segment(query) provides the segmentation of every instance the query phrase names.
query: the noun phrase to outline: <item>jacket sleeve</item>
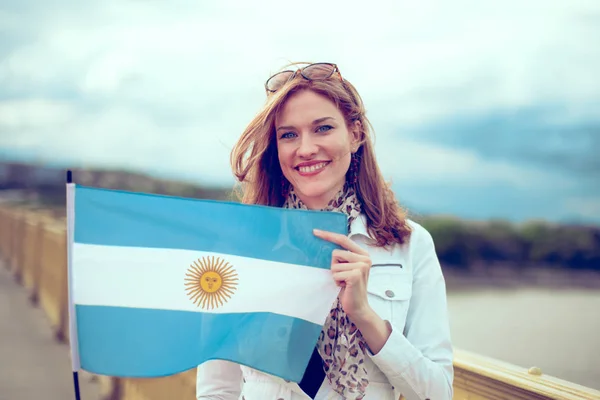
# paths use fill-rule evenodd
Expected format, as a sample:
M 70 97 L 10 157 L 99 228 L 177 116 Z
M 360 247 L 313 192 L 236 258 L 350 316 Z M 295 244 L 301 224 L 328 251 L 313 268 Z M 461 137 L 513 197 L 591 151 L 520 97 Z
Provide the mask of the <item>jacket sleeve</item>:
M 421 225 L 416 225 L 411 238 L 411 253 L 413 272 L 412 292 L 404 332 L 390 323 L 392 332 L 384 346 L 377 354 L 369 356 L 372 360 L 388 378 L 397 393 L 402 393 L 407 400 L 451 400 L 453 395 L 453 353 L 450 334 L 445 282 L 431 235 Z
M 196 400 L 238 400 L 241 393 L 242 385 L 242 372 L 239 365 L 228 361 L 220 360 L 210 360 L 205 362 L 197 367 L 196 392 Z

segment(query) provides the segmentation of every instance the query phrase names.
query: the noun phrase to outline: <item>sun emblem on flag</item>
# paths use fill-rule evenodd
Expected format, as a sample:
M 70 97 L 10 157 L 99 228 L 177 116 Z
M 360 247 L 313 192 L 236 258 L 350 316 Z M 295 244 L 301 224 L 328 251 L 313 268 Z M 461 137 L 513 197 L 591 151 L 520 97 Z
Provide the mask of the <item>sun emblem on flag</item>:
M 235 269 L 228 263 L 224 260 L 218 257 L 210 256 L 212 257 L 204 257 L 195 261 L 190 266 L 186 274 L 185 283 L 187 293 L 191 300 L 198 306 L 204 309 L 212 309 L 217 308 L 225 303 L 234 293 L 237 287 L 238 279 Z

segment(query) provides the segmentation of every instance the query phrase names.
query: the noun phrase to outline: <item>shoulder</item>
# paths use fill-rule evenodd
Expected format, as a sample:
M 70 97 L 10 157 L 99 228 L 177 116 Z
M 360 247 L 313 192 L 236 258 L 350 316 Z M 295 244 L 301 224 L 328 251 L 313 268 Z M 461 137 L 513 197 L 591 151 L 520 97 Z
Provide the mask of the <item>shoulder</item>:
M 397 246 L 401 247 L 403 251 L 408 252 L 412 254 L 431 250 L 432 247 L 434 247 L 434 241 L 432 236 L 428 230 L 424 226 L 417 222 L 411 219 L 406 218 L 406 223 L 411 231 L 405 243 Z
M 419 223 L 411 219 L 406 220 L 408 226 L 411 228 L 411 234 L 409 238 L 409 244 L 414 245 L 418 245 L 424 242 L 429 242 L 433 243 L 433 238 L 429 231 L 425 227 Z
M 411 219 L 406 218 L 406 223 L 411 231 L 405 242 L 402 244 L 398 243 L 385 247 L 386 251 L 394 253 L 415 254 L 431 251 L 434 247 L 434 241 L 432 236 L 428 230 L 421 224 Z M 375 240 L 367 231 L 366 217 L 362 213 L 361 216 L 354 221 L 351 228 L 351 236 L 356 235 L 363 236 L 369 239 L 369 247 L 376 247 L 374 244 Z
M 435 282 L 440 279 L 443 281 L 441 265 L 436 250 L 434 240 L 430 232 L 422 225 L 412 220 L 407 220 L 412 230 L 410 238 L 407 244 L 407 248 L 408 256 L 410 260 L 411 268 L 416 276 Z
M 405 246 L 405 250 L 410 258 L 412 266 L 415 270 L 424 265 L 428 265 L 429 268 L 438 269 L 439 265 L 433 236 L 431 234 L 425 227 L 416 221 L 407 219 L 407 222 L 411 229 L 411 234 Z

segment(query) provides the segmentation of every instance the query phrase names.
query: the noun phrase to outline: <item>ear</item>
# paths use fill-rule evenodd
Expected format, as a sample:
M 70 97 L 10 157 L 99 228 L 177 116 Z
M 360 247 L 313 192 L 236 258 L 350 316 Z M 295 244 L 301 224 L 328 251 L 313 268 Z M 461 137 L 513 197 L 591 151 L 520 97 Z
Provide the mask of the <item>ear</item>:
M 355 122 L 354 120 L 349 129 L 351 137 L 351 145 L 352 153 L 356 152 L 360 146 L 361 145 L 359 145 L 362 139 L 362 125 L 360 121 L 356 120 Z

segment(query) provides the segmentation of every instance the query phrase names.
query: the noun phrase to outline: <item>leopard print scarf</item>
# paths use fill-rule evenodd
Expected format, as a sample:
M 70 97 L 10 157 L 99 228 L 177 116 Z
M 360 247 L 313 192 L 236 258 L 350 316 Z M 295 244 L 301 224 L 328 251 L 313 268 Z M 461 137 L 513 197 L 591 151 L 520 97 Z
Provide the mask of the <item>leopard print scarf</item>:
M 334 304 L 320 334 L 317 344 L 317 349 L 323 360 L 323 365 L 326 376 L 333 389 L 347 400 L 353 399 L 360 400 L 364 398 L 366 388 L 369 383 L 365 366 L 366 344 L 360 332 L 344 311 L 338 297 Z M 353 187 L 346 185 L 329 203 L 323 210 L 342 212 L 348 216 L 348 229 L 354 219 L 358 217 L 361 211 L 361 205 Z M 284 208 L 307 209 L 291 186 Z

